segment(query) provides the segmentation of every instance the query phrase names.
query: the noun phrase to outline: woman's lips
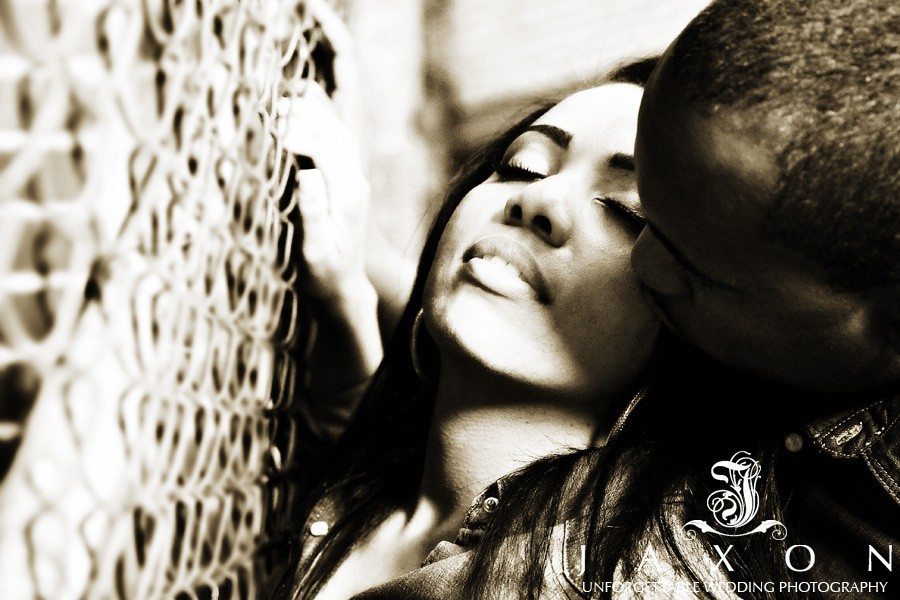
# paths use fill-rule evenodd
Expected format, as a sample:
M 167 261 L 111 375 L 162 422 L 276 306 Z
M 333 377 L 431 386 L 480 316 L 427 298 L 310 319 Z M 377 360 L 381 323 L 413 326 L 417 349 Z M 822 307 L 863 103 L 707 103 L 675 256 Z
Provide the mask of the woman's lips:
M 501 235 L 494 235 L 479 240 L 463 254 L 463 271 L 477 285 L 499 295 L 512 298 L 528 298 L 544 302 L 548 300 L 547 288 L 543 277 L 532 254 L 524 245 L 509 237 Z

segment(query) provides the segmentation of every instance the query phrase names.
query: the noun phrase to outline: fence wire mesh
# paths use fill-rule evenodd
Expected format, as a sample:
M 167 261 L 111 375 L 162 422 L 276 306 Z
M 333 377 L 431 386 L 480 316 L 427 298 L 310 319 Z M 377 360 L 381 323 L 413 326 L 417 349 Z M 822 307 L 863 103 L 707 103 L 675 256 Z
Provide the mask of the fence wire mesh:
M 292 179 L 293 159 L 279 143 L 284 122 L 276 112 L 278 98 L 300 94 L 312 79 L 333 91 L 333 51 L 308 3 L 295 0 L 9 0 L 0 5 L 0 598 L 52 597 L 203 598 L 255 597 L 265 571 L 256 551 L 282 531 L 289 486 L 278 475 L 292 462 L 296 427 L 291 415 L 297 366 L 294 356 L 304 337 L 294 284 L 298 226 Z

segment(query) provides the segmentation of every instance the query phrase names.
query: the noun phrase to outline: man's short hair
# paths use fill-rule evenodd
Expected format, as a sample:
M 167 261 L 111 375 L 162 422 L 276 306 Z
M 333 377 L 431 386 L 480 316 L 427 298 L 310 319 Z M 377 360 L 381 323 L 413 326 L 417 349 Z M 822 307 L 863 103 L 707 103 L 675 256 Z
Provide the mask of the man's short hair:
M 900 282 L 900 39 L 900 7 L 895 0 L 716 0 L 687 27 L 675 44 L 669 65 L 676 85 L 688 100 L 712 111 L 723 105 L 783 129 L 785 142 L 777 149 L 781 174 L 773 204 L 762 224 L 763 235 L 794 249 L 823 266 L 833 286 L 846 291 Z

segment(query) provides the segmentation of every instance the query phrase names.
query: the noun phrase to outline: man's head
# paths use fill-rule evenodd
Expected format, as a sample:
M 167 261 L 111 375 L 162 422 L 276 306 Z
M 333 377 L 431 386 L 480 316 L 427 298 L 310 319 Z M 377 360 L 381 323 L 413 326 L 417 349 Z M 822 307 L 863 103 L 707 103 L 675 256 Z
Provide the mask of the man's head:
M 649 221 L 633 252 L 633 266 L 664 317 L 675 330 L 718 359 L 780 382 L 826 391 L 854 390 L 900 380 L 900 51 L 900 11 L 893 0 L 718 0 L 695 19 L 667 52 L 647 88 L 641 110 L 636 148 L 640 195 Z

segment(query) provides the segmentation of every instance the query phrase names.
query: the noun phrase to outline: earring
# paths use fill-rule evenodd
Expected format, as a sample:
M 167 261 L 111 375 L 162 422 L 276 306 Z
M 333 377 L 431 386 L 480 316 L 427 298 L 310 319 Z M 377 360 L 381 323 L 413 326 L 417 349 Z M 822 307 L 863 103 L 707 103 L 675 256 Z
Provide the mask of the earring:
M 410 338 L 410 351 L 412 366 L 419 380 L 423 383 L 430 383 L 431 379 L 425 372 L 420 360 L 418 350 L 418 340 L 423 320 L 423 315 L 424 309 L 420 308 L 415 317 L 411 331 Z
M 649 393 L 649 385 L 645 382 L 635 393 L 622 412 L 613 424 L 608 433 L 601 430 L 595 430 L 590 444 L 595 447 L 601 447 L 606 446 L 608 442 L 620 434 L 626 425 L 626 421 L 637 406 Z

